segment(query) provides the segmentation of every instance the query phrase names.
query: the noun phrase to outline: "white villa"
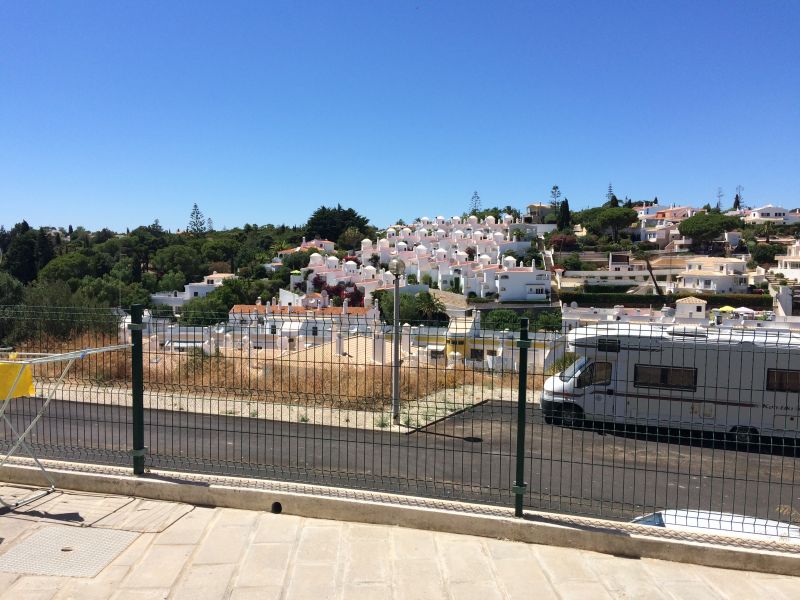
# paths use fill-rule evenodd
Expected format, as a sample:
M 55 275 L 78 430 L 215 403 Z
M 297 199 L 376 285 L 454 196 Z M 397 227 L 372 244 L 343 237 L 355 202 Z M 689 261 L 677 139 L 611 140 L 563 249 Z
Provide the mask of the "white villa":
M 782 207 L 769 204 L 764 206 L 747 210 L 743 218 L 746 223 L 755 224 L 774 223 L 780 225 L 797 222 L 799 217 L 797 213 L 789 211 Z
M 670 291 L 700 291 L 706 293 L 747 293 L 749 281 L 745 259 L 731 258 L 701 257 L 693 257 L 687 260 L 685 270 L 677 276 L 677 283 L 670 287 Z
M 775 257 L 778 262 L 777 266 L 770 269 L 772 273 L 779 273 L 788 279 L 800 280 L 800 240 L 796 240 L 795 243 L 787 247 L 787 254 L 783 255 L 778 255 Z
M 204 277 L 202 282 L 192 283 L 186 284 L 183 291 L 160 292 L 151 295 L 151 300 L 154 305 L 163 305 L 170 306 L 174 312 L 192 299 L 204 297 L 222 285 L 226 279 L 236 279 L 236 275 L 229 273 L 219 273 L 215 272 Z

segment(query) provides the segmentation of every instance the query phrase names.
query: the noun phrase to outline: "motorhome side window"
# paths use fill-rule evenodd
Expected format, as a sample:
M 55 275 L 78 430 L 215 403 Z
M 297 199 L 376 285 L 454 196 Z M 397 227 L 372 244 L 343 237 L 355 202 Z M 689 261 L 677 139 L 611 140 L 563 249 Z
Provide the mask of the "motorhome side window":
M 636 364 L 634 370 L 634 385 L 637 387 L 652 387 L 672 389 L 696 390 L 697 374 L 697 370 L 693 368 L 673 367 L 666 367 L 651 365 L 644 365 Z
M 616 353 L 620 352 L 620 341 L 616 339 L 602 338 L 598 338 L 597 345 L 597 350 L 601 352 L 612 352 Z
M 591 385 L 608 385 L 611 381 L 612 365 L 608 362 L 594 362 L 581 372 L 579 376 L 577 387 L 585 387 Z
M 776 391 L 800 393 L 800 371 L 796 370 L 767 369 L 767 381 L 766 386 L 768 391 Z

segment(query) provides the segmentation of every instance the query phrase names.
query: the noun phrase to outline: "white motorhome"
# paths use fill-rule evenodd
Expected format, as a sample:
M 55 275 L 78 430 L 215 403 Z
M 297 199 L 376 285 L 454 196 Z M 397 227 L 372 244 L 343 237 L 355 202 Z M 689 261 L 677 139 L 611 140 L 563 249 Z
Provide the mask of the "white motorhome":
M 800 430 L 800 335 L 766 330 L 733 330 L 679 326 L 666 328 L 653 325 L 617 324 L 609 323 L 574 329 L 560 343 L 560 355 L 569 352 L 577 355 L 576 362 L 545 381 L 541 404 L 546 422 L 572 426 L 588 421 L 726 433 L 739 444 L 756 444 L 764 436 L 797 438 Z

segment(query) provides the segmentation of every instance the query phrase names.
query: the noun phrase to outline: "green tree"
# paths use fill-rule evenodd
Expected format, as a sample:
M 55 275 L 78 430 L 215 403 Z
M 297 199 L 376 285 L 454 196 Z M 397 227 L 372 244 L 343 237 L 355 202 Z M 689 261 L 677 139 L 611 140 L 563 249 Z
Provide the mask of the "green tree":
M 235 272 L 235 258 L 239 250 L 239 246 L 234 238 L 229 236 L 218 236 L 205 242 L 202 247 L 202 252 L 204 259 L 211 262 L 220 261 L 228 262 L 229 266 L 230 272 Z
M 566 198 L 559 204 L 559 210 L 557 224 L 557 228 L 560 230 L 569 230 L 571 223 L 571 214 L 569 206 L 568 199 Z
M 5 270 L 24 284 L 29 283 L 35 279 L 37 274 L 36 253 L 36 234 L 28 229 L 24 233 L 13 235 L 4 259 Z
M 152 259 L 153 267 L 160 273 L 166 273 L 170 271 L 178 271 L 184 274 L 188 281 L 198 281 L 205 273 L 205 266 L 202 261 L 198 252 L 187 246 L 183 245 L 173 245 L 161 249 L 156 252 Z
M 440 317 L 445 314 L 446 309 L 443 303 L 435 296 L 428 292 L 420 292 L 416 294 L 415 299 L 418 311 L 421 317 L 426 320 L 433 320 L 436 316 Z
M 351 208 L 344 209 L 340 204 L 335 207 L 328 207 L 322 206 L 312 213 L 304 227 L 307 238 L 317 236 L 321 238 L 336 241 L 348 227 L 355 227 L 365 237 L 374 237 L 372 228 L 370 228 L 368 219 L 359 214 Z
M 558 332 L 562 332 L 562 317 L 560 312 L 552 311 L 546 311 L 539 313 L 533 322 L 535 330 L 540 330 Z
M 49 234 L 45 232 L 44 228 L 40 228 L 38 231 L 36 241 L 36 259 L 37 271 L 44 267 L 54 256 L 54 249 Z
M 164 274 L 158 282 L 156 290 L 160 292 L 177 291 L 181 291 L 187 282 L 184 274 L 179 271 L 169 271 L 168 273 Z
M 23 286 L 21 282 L 9 274 L 8 273 L 0 272 L 0 306 L 15 305 L 21 303 L 23 296 Z
M 597 224 L 603 230 L 610 230 L 612 237 L 615 241 L 619 240 L 620 230 L 629 226 L 637 220 L 637 213 L 632 209 L 620 207 L 612 207 L 602 210 L 597 216 Z
M 681 222 L 678 226 L 679 231 L 683 236 L 691 238 L 694 243 L 703 246 L 707 246 L 724 232 L 735 230 L 741 226 L 741 220 L 735 217 L 730 217 L 714 212 L 709 213 L 699 213 Z
M 514 331 L 519 329 L 521 316 L 513 310 L 507 309 L 499 309 L 490 311 L 488 315 L 480 321 L 485 329 L 502 330 L 508 329 Z
M 350 226 L 338 237 L 337 244 L 340 248 L 348 250 L 354 250 L 359 248 L 361 240 L 365 238 L 364 237 L 357 227 Z
M 194 235 L 199 235 L 205 233 L 206 229 L 206 222 L 203 215 L 198 206 L 195 202 L 190 215 L 190 219 L 187 228 L 187 232 Z
M 470 201 L 468 211 L 470 215 L 477 215 L 481 210 L 481 202 L 479 194 L 476 189 L 473 194 Z
M 558 185 L 553 185 L 551 189 L 550 195 L 551 201 L 551 213 L 553 214 L 557 213 L 559 209 L 560 203 L 561 192 Z

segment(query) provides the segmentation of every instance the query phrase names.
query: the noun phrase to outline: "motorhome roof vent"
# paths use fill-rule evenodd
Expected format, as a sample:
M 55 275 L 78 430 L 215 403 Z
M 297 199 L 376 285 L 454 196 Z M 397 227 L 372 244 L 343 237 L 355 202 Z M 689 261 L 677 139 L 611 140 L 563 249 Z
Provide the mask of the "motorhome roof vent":
M 674 337 L 687 337 L 708 338 L 708 331 L 704 328 L 693 326 L 674 326 L 667 329 L 668 334 Z

